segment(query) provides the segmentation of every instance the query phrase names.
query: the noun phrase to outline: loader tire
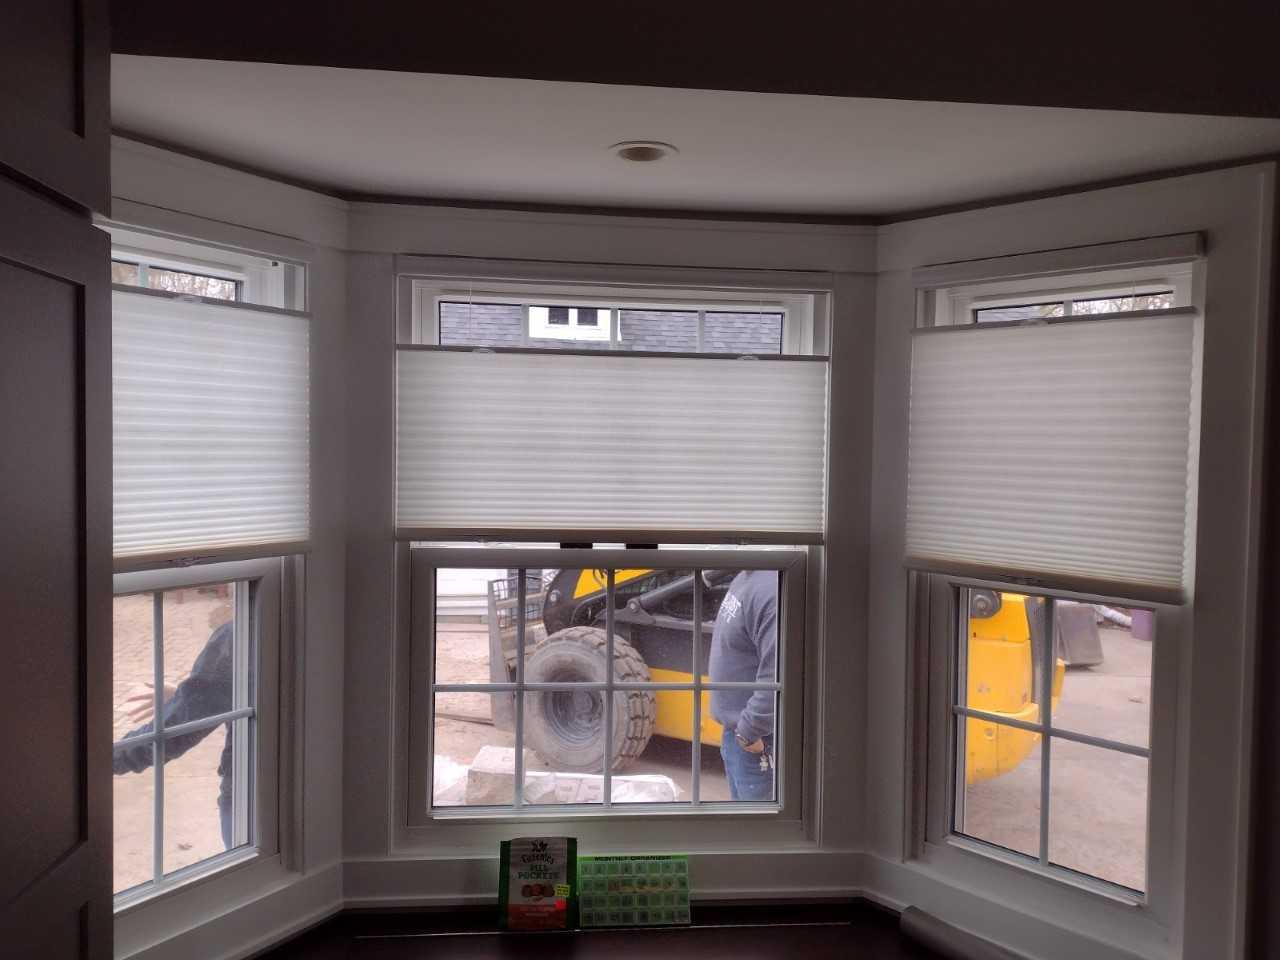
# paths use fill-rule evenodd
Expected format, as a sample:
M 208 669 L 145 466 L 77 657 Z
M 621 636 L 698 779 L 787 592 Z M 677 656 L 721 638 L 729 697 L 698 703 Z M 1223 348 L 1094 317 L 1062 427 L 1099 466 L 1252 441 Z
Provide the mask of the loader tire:
M 552 771 L 599 773 L 603 771 L 605 723 L 602 690 L 582 691 L 530 691 L 525 694 L 524 728 L 527 742 Z M 525 681 L 531 683 L 603 682 L 607 679 L 606 632 L 596 627 L 576 626 L 560 630 L 539 643 L 526 660 Z M 612 771 L 623 770 L 641 754 L 652 735 L 656 719 L 656 696 L 649 691 L 628 691 L 614 693 Z M 615 634 L 614 645 L 615 681 L 646 682 L 651 678 L 646 663 L 630 643 Z

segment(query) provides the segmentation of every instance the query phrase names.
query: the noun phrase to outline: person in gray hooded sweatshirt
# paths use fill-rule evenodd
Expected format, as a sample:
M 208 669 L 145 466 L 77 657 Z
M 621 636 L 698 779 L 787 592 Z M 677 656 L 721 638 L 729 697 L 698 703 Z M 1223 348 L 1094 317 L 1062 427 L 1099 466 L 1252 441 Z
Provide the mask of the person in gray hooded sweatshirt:
M 773 683 L 776 677 L 778 572 L 772 571 L 741 571 L 734 577 L 720 607 L 714 627 L 707 675 L 712 682 L 743 681 Z M 772 801 L 774 797 L 774 720 L 776 693 L 768 690 L 712 690 L 709 705 L 713 718 L 723 726 L 721 751 L 732 800 Z

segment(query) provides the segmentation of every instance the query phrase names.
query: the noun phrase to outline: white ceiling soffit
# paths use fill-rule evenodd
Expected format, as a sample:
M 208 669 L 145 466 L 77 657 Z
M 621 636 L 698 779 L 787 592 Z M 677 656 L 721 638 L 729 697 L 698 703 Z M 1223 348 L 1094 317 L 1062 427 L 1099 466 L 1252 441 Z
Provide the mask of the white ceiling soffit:
M 879 215 L 1009 195 L 1280 151 L 1280 120 L 767 94 L 483 78 L 268 64 L 114 55 L 112 82 L 114 127 L 280 175 L 352 192 L 485 201 L 823 215 Z M 607 149 L 621 140 L 672 142 L 680 153 L 653 164 L 622 162 Z

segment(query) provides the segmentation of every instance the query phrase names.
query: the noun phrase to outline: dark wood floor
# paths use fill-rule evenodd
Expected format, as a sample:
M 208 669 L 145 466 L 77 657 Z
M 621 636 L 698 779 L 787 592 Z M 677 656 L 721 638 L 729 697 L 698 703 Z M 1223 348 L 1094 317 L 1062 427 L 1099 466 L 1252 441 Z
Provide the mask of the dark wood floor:
M 520 957 L 535 960 L 625 960 L 631 958 L 718 960 L 772 960 L 779 957 L 818 960 L 936 960 L 937 955 L 904 939 L 898 932 L 896 915 L 863 902 L 832 904 L 727 906 L 695 907 L 693 927 L 553 933 L 503 934 L 492 931 L 493 908 L 411 913 L 347 912 L 263 956 L 262 960 L 492 960 Z

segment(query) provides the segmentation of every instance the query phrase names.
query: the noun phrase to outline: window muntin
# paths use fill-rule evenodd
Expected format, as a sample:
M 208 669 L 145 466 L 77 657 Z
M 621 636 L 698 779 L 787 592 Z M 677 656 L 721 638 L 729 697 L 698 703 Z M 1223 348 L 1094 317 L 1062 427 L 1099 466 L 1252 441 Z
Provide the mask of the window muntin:
M 279 561 L 251 561 L 185 569 L 117 575 L 113 635 L 114 890 L 118 907 L 132 904 L 234 862 L 276 849 L 277 726 Z
M 467 559 L 490 551 L 524 567 L 462 567 L 452 559 L 461 548 L 413 549 L 414 594 L 432 593 L 432 616 L 416 622 L 414 644 L 432 663 L 431 683 L 412 691 L 432 737 L 428 764 L 420 763 L 423 812 L 433 818 L 478 815 L 518 816 L 536 809 L 570 813 L 723 809 L 779 812 L 784 799 L 785 759 L 798 771 L 798 740 L 786 740 L 786 724 L 798 724 L 799 637 L 793 633 L 803 589 L 803 552 L 708 550 L 706 569 L 687 564 L 693 551 L 464 550 Z M 743 581 L 754 580 L 773 615 L 762 627 L 772 640 L 773 652 L 746 675 L 742 662 L 716 662 L 716 614 L 758 615 Z M 748 769 L 736 740 L 715 719 L 742 716 L 739 728 L 758 733 L 765 759 L 752 753 Z M 691 643 L 695 618 L 703 617 L 702 644 Z M 726 771 L 722 747 L 738 761 L 733 778 Z M 607 670 L 610 622 L 613 627 L 613 670 Z M 693 749 L 693 730 L 701 730 L 700 748 Z M 591 565 L 568 565 L 588 555 Z M 736 591 L 745 599 L 725 604 Z M 751 562 L 734 566 L 734 554 Z M 793 686 L 782 693 L 789 670 Z M 733 782 L 742 786 L 735 804 Z
M 1151 609 L 1079 602 L 1057 596 L 969 586 L 950 586 L 956 613 L 950 740 L 954 743 L 950 829 L 957 835 L 1002 848 L 1029 866 L 1085 877 L 1141 895 L 1146 887 L 1152 672 L 1154 615 Z

